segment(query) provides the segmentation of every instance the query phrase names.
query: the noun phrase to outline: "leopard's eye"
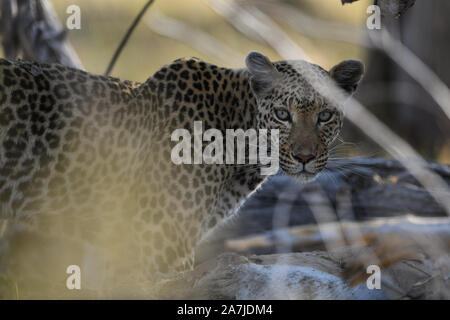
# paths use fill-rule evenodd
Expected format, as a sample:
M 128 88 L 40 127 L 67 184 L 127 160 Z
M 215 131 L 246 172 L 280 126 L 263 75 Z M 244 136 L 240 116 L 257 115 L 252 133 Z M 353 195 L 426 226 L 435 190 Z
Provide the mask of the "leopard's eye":
M 290 118 L 290 114 L 286 109 L 282 108 L 276 108 L 275 111 L 275 115 L 278 120 L 286 122 L 286 121 L 290 121 L 291 117 Z
M 333 113 L 327 110 L 323 110 L 325 111 L 320 112 L 318 116 L 318 121 L 323 123 L 326 122 L 327 122 L 332 118 L 333 114 Z

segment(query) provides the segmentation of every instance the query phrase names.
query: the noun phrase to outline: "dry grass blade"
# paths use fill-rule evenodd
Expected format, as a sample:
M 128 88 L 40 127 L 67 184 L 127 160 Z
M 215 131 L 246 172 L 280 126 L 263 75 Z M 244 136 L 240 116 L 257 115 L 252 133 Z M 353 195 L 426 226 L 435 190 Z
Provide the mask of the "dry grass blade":
M 206 55 L 219 60 L 226 65 L 241 65 L 245 58 L 245 56 L 235 51 L 209 34 L 197 28 L 182 21 L 164 16 L 161 12 L 151 14 L 145 22 L 152 31 L 169 38 L 182 42 Z

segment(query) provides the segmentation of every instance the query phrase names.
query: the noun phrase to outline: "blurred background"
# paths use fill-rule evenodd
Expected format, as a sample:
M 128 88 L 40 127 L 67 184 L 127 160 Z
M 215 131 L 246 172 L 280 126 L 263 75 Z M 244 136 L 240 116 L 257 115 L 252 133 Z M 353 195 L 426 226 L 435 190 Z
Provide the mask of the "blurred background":
M 162 66 L 180 57 L 194 56 L 227 67 L 241 68 L 245 62 L 234 59 L 240 55 L 244 57 L 251 50 L 260 50 L 276 61 L 282 58 L 269 46 L 248 37 L 233 26 L 210 6 L 215 1 L 193 0 L 156 0 L 134 32 L 121 56 L 112 74 L 113 76 L 140 81 L 144 81 Z M 61 21 L 67 20 L 66 8 L 73 3 L 81 7 L 82 19 L 82 26 L 80 30 L 71 30 L 68 34 L 69 40 L 76 50 L 86 69 L 95 73 L 103 73 L 119 42 L 136 15 L 147 1 L 143 0 L 59 0 L 51 1 Z M 366 52 L 357 46 L 311 38 L 294 30 L 281 20 L 274 20 L 283 31 L 303 48 L 309 56 L 313 57 L 315 62 L 326 68 L 332 67 L 335 63 L 347 57 L 365 58 Z M 311 15 L 319 18 L 362 26 L 365 26 L 366 15 L 365 11 L 370 2 L 366 0 L 343 6 L 339 0 L 303 0 L 299 1 L 279 1 L 280 3 L 292 6 Z M 194 38 L 205 33 L 213 37 L 235 55 L 226 60 L 187 44 L 185 41 L 175 40 L 162 35 L 155 28 L 149 27 L 148 21 L 152 22 L 152 18 L 160 19 L 162 14 L 168 20 L 183 23 L 185 28 L 190 28 L 192 32 L 191 37 Z
M 366 20 L 371 14 L 366 11 L 374 0 L 361 0 L 343 5 L 340 0 L 244 0 L 236 1 L 214 0 L 157 0 L 150 7 L 132 35 L 110 75 L 124 79 L 144 81 L 162 66 L 180 57 L 194 56 L 222 66 L 237 68 L 243 67 L 245 55 L 251 50 L 261 51 L 274 60 L 280 60 L 286 55 L 292 58 L 301 58 L 303 54 L 310 60 L 327 69 L 344 59 L 355 58 L 366 62 L 367 73 L 356 97 L 366 107 L 417 150 L 424 157 L 444 163 L 450 163 L 450 122 L 429 94 L 395 62 L 380 50 L 372 49 L 367 37 L 368 32 L 379 32 L 366 28 Z M 143 0 L 59 0 L 51 2 L 60 20 L 64 25 L 70 14 L 66 13 L 68 6 L 75 4 L 81 8 L 81 29 L 67 30 L 68 39 L 74 48 L 86 70 L 98 74 L 103 74 L 115 50 L 130 24 L 147 1 Z M 450 82 L 450 61 L 447 57 L 450 32 L 446 20 L 450 12 L 450 2 L 443 0 L 419 1 L 399 17 L 395 14 L 383 16 L 381 26 L 399 40 L 427 65 L 447 86 Z M 351 146 L 340 151 L 347 155 L 374 156 L 387 156 L 382 150 L 348 121 L 341 138 Z
M 426 159 L 445 164 L 450 164 L 450 67 L 450 31 L 448 20 L 450 13 L 450 0 L 192 0 L 155 0 L 130 37 L 111 73 L 114 77 L 142 82 L 163 66 L 178 58 L 193 56 L 224 67 L 243 68 L 246 54 L 252 50 L 258 50 L 274 61 L 288 59 L 306 59 L 328 69 L 345 59 L 360 59 L 366 64 L 366 74 L 355 96 L 358 101 Z M 368 220 L 409 215 L 425 217 L 446 217 L 449 211 L 433 195 L 446 193 L 441 186 L 450 185 L 450 170 L 448 166 L 430 163 L 428 168 L 441 178 L 444 184 L 426 188 L 398 161 L 383 159 L 391 157 L 360 128 L 346 120 L 337 148 L 331 154 L 341 165 L 315 181 L 304 186 L 282 174 L 270 177 L 260 190 L 252 195 L 228 223 L 220 224 L 217 231 L 197 248 L 196 262 L 201 263 L 225 251 L 263 254 L 318 249 L 304 246 L 303 240 L 310 230 L 293 241 L 283 228 L 301 225 L 322 224 L 339 220 Z M 48 35 L 54 39 L 67 39 L 85 70 L 97 74 L 104 74 L 121 40 L 147 0 L 49 0 L 65 32 Z M 39 0 L 0 0 L 1 8 L 0 33 L 3 45 L 21 41 L 15 24 L 8 23 L 8 10 L 14 13 L 13 3 L 35 3 Z M 227 245 L 226 241 L 266 232 L 274 245 L 240 250 Z M 81 8 L 81 29 L 66 30 L 67 8 L 75 4 Z M 366 23 L 371 14 L 366 10 L 375 3 L 382 7 L 381 30 L 369 30 Z M 48 40 L 41 32 L 36 22 L 31 45 L 24 40 L 22 45 L 38 46 Z M 28 58 L 19 52 L 12 54 L 0 49 L 0 56 Z M 373 36 L 389 41 L 380 43 L 374 40 Z M 355 162 L 347 157 L 363 157 Z

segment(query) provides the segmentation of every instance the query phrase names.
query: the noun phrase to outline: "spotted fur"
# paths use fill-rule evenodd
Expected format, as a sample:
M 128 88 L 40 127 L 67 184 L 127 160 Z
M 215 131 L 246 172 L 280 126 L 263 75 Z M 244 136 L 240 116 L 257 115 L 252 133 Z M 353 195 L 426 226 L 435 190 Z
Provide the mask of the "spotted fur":
M 342 126 L 342 112 L 320 96 L 302 75 L 306 71 L 319 81 L 330 74 L 318 66 L 302 61 L 284 61 L 272 63 L 263 55 L 252 52 L 247 59 L 247 68 L 236 70 L 218 67 L 194 58 L 177 60 L 159 70 L 143 84 L 100 76 L 55 64 L 51 65 L 0 59 L 0 218 L 8 222 L 7 232 L 0 241 L 8 241 L 10 251 L 3 271 L 18 283 L 25 297 L 59 297 L 69 294 L 65 284 L 67 265 L 80 265 L 84 273 L 82 296 L 127 297 L 141 294 L 157 276 L 188 270 L 193 267 L 193 249 L 205 233 L 226 217 L 231 215 L 264 180 L 259 171 L 249 165 L 176 165 L 171 162 L 171 150 L 175 143 L 170 140 L 171 131 L 181 128 L 192 130 L 194 121 L 203 121 L 205 128 L 228 129 L 275 128 L 280 130 L 280 166 L 287 173 L 300 180 L 309 180 L 324 168 L 327 160 L 328 146 L 337 136 Z M 308 164 L 310 171 L 298 171 L 301 165 L 295 155 L 302 152 L 315 153 L 315 160 Z M 274 108 L 285 108 L 290 114 L 291 122 L 282 122 L 274 116 Z M 334 114 L 329 122 L 318 124 L 317 116 L 325 108 Z M 350 83 L 353 91 L 360 77 Z

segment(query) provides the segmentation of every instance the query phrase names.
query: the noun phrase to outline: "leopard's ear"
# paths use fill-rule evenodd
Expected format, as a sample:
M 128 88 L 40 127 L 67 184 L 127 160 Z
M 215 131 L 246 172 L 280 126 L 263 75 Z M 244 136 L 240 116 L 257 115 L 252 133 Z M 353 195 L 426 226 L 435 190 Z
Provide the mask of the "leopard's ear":
M 350 94 L 354 93 L 364 73 L 364 65 L 361 61 L 357 60 L 345 60 L 333 67 L 329 72 L 330 76 L 336 83 L 340 87 Z
M 256 96 L 262 97 L 271 91 L 276 85 L 281 76 L 269 59 L 264 55 L 260 53 L 255 51 L 251 51 L 246 58 L 246 65 L 248 70 L 250 74 L 250 84 L 253 91 Z

